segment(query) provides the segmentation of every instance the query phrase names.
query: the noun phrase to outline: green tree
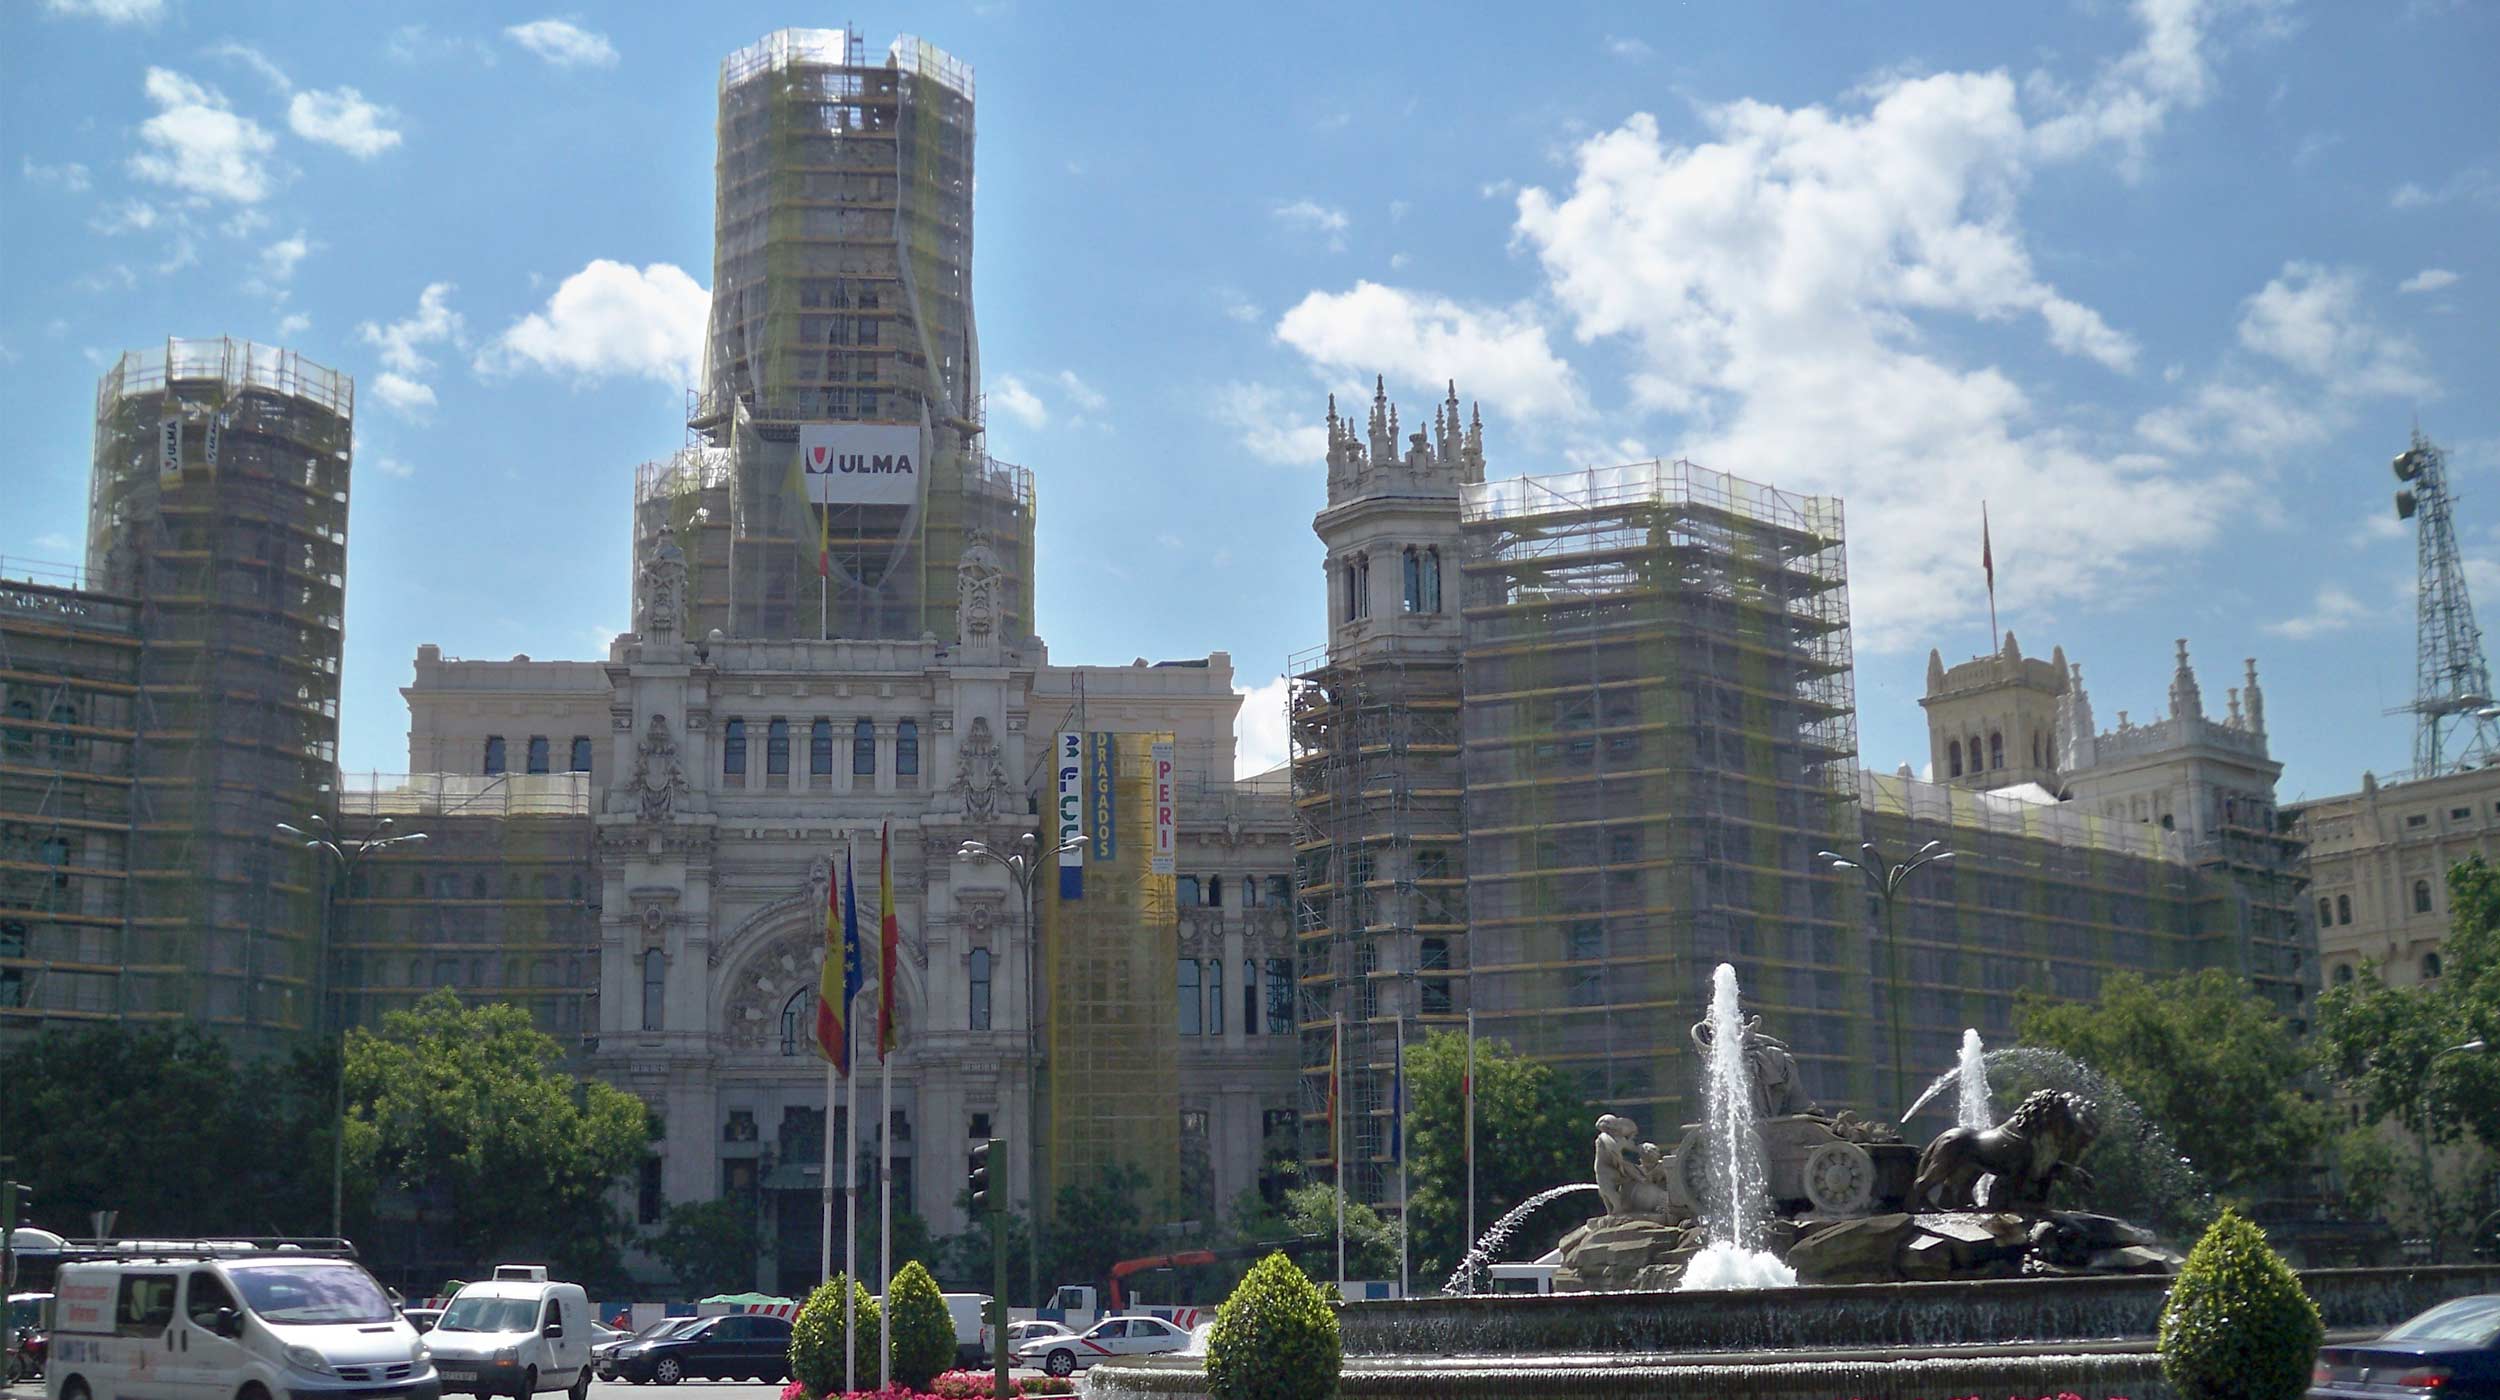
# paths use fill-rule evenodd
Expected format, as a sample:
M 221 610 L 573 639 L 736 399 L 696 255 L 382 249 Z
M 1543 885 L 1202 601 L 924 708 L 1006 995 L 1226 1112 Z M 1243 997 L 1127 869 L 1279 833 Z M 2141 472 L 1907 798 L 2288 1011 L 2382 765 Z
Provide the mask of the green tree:
M 1334 1278 L 1337 1189 L 1330 1183 L 1309 1183 L 1288 1188 L 1280 1208 L 1260 1211 L 1235 1222 L 1249 1242 L 1297 1237 L 1314 1242 L 1299 1252 L 1302 1259 L 1321 1274 Z M 1399 1229 L 1395 1222 L 1384 1218 L 1373 1206 L 1351 1200 L 1346 1207 L 1347 1274 L 1350 1279 L 1396 1279 L 1399 1261 Z
M 1103 1169 L 1092 1180 L 1064 1185 L 1055 1193 L 1053 1214 L 1044 1236 L 1042 1285 L 1046 1293 L 1059 1284 L 1105 1285 L 1114 1262 L 1187 1246 L 1161 1246 L 1147 1222 L 1161 1213 L 1147 1198 L 1147 1180 L 1143 1172 L 1122 1162 Z
M 666 1264 L 683 1291 L 693 1296 L 742 1291 L 752 1287 L 760 1245 L 754 1207 L 748 1199 L 726 1198 L 703 1202 L 684 1202 L 669 1206 L 660 1228 L 650 1239 L 650 1250 Z
M 1335 1394 L 1342 1369 L 1342 1342 L 1338 1318 L 1310 1278 L 1279 1252 L 1260 1261 L 1220 1307 L 1208 1339 L 1206 1369 L 1209 1390 L 1216 1400 L 1323 1400 Z
M 853 1305 L 851 1357 L 855 1378 L 873 1379 L 877 1372 L 878 1307 L 866 1287 L 840 1274 L 818 1286 L 803 1303 L 793 1326 L 788 1356 L 791 1374 L 811 1396 L 824 1396 L 839 1389 L 845 1380 L 844 1291 L 849 1290 Z
M 953 1318 L 931 1273 L 917 1260 L 896 1272 L 885 1300 L 890 1311 L 891 1372 L 894 1380 L 912 1391 L 924 1391 L 935 1376 L 953 1366 L 957 1346 Z
M 645 1156 L 649 1123 L 642 1101 L 623 1091 L 565 1073 L 559 1042 L 533 1028 L 527 1011 L 507 1003 L 465 1007 L 446 989 L 384 1019 L 380 1032 L 350 1031 L 347 1042 L 350 1153 L 370 1166 L 381 1186 L 408 1202 L 421 1231 L 477 1265 L 517 1253 L 543 1254 L 570 1278 L 613 1277 L 617 1248 L 627 1229 L 608 1199 L 612 1185 Z
M 2268 1244 L 2261 1230 L 2227 1208 L 2191 1251 L 2171 1289 L 2160 1320 L 2158 1346 L 2164 1376 L 2185 1400 L 2296 1400 L 2306 1392 L 2323 1333 L 2319 1312 L 2286 1262 Z
M 1500 1042 L 1479 1038 L 1475 1049 L 1477 1227 L 1480 1232 L 1523 1201 L 1556 1185 L 1588 1179 L 1592 1113 L 1584 1098 L 1552 1067 L 1519 1055 Z M 1457 1033 L 1435 1032 L 1407 1046 L 1405 1081 L 1412 1263 L 1418 1279 L 1437 1280 L 1455 1268 L 1470 1241 L 1465 1241 L 1464 1095 L 1467 1038 Z M 1518 1242 L 1522 1257 L 1532 1257 L 1572 1223 L 1564 1211 L 1543 1222 L 1533 1221 Z
M 2017 1003 L 2015 1021 L 2021 1043 L 2060 1050 L 2099 1071 L 2127 1093 L 2219 1194 L 2251 1197 L 2309 1161 L 2328 1131 L 2329 1114 L 2299 1090 L 2309 1060 L 2287 1023 L 2233 974 L 2212 968 L 2151 982 L 2125 971 L 2106 978 L 2098 1002 L 2052 1003 L 2027 992 Z

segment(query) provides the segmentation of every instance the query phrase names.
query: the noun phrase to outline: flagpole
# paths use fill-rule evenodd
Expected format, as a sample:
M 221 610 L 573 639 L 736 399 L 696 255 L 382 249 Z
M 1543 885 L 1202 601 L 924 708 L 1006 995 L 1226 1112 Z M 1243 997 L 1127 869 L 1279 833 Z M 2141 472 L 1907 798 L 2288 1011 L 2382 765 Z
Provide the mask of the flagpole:
M 843 1325 L 845 1362 L 844 1383 L 846 1392 L 856 1390 L 856 1321 L 857 1263 L 856 1258 L 858 1198 L 857 1193 L 858 1075 L 846 1076 L 845 1155 L 845 1203 Z M 856 1069 L 856 1022 L 846 1005 L 845 1031 L 847 1055 Z
M 1343 1013 L 1335 1011 L 1332 1015 L 1332 1064 L 1331 1109 L 1332 1155 L 1335 1165 L 1336 1205 L 1335 1216 L 1338 1296 L 1343 1299 L 1346 1280 L 1346 1253 L 1345 1216 L 1347 1188 L 1342 1124 L 1345 1106 L 1343 1091 Z
M 1397 1022 L 1396 1063 L 1393 1080 L 1395 1139 L 1398 1145 L 1399 1205 L 1400 1298 L 1410 1296 L 1408 1233 L 1408 1188 L 1407 1143 L 1405 1139 L 1405 1107 L 1403 1093 L 1403 1015 Z
M 821 1204 L 820 1281 L 832 1278 L 832 1253 L 835 1185 L 830 1165 L 831 1129 L 837 1117 L 837 1075 L 835 1066 L 829 1059 L 825 1065 L 825 1130 L 822 1136 L 826 1154 L 821 1170 L 822 1199 Z
M 881 1114 L 879 1137 L 880 1149 L 880 1240 L 879 1259 L 881 1284 L 879 1298 L 891 1303 L 891 1265 L 890 1261 L 891 1227 L 892 1117 L 890 1107 L 891 1061 L 881 1050 L 879 1103 Z M 881 1304 L 879 1311 L 880 1389 L 891 1387 L 890 1306 Z
M 1475 1026 L 1472 1005 L 1467 1012 L 1465 1071 L 1463 1082 L 1465 1187 L 1466 1191 L 1465 1224 L 1466 1236 L 1461 1253 L 1472 1250 L 1476 1242 L 1475 1119 L 1474 1071 L 1475 1067 Z M 1472 1291 L 1473 1281 L 1470 1277 L 1467 1284 Z

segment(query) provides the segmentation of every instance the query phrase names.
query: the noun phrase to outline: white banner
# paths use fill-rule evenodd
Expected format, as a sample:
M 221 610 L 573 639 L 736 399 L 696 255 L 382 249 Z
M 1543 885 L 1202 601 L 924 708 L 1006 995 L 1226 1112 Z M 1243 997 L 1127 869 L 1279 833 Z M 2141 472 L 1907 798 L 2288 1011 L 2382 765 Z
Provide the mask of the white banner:
M 1056 841 L 1060 871 L 1060 897 L 1064 900 L 1081 898 L 1084 857 L 1083 845 L 1070 843 L 1084 834 L 1083 734 L 1069 731 L 1057 734 Z
M 1176 869 L 1176 788 L 1174 743 L 1167 741 L 1151 745 L 1151 767 L 1153 790 L 1153 843 L 1151 849 L 1150 874 L 1173 875 Z
M 883 423 L 821 423 L 801 425 L 799 439 L 800 460 L 810 504 L 864 504 L 910 506 L 920 501 L 925 455 L 924 433 L 918 425 Z

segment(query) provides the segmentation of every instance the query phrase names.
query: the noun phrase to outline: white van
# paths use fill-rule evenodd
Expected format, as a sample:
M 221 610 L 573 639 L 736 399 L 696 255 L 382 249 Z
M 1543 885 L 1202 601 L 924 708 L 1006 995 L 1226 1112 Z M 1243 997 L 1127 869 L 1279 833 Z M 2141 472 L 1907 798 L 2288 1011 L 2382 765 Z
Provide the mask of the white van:
M 438 1400 L 440 1387 L 426 1347 L 377 1282 L 344 1249 L 263 1248 L 244 1242 L 120 1242 L 62 1264 L 56 1280 L 55 1327 L 45 1382 L 47 1400 L 409 1400 Z
M 992 1300 L 990 1295 L 958 1292 L 942 1294 L 954 1324 L 957 1343 L 957 1361 L 959 1366 L 976 1367 L 989 1364 L 993 1339 L 989 1316 Z
M 523 1399 L 539 1391 L 569 1391 L 571 1400 L 585 1400 L 592 1378 L 592 1347 L 596 1339 L 586 1292 L 577 1284 L 548 1281 L 543 1265 L 500 1265 L 491 1280 L 467 1285 L 454 1297 L 426 1338 L 445 1392 Z

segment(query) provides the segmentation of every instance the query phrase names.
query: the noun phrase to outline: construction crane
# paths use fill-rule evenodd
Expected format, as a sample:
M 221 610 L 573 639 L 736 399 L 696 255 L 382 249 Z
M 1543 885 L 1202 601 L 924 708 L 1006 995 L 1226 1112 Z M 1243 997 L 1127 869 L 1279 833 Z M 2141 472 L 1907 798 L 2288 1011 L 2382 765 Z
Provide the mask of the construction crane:
M 2392 470 L 2403 487 L 2394 495 L 2397 517 L 2416 521 L 2418 536 L 2417 621 L 2417 683 L 2415 700 L 2401 711 L 2417 716 L 2413 761 L 2417 779 L 2483 766 L 2500 759 L 2500 717 L 2455 538 L 2445 474 L 2444 453 L 2415 428 L 2408 450 L 2393 459 Z

